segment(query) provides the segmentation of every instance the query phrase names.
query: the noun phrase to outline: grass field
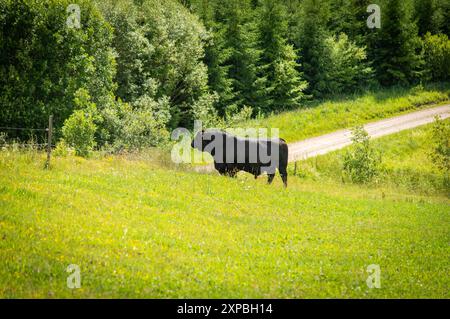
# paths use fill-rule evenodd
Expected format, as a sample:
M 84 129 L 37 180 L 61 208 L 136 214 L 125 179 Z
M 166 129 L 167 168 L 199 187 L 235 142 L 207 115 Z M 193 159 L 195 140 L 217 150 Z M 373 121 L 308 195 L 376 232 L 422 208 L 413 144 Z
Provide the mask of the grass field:
M 396 88 L 384 89 L 357 95 L 351 95 L 327 101 L 315 101 L 307 104 L 302 108 L 259 119 L 237 124 L 236 127 L 249 127 L 278 128 L 282 137 L 288 142 L 295 142 L 303 139 L 320 135 L 344 128 L 348 128 L 389 117 L 410 112 L 437 104 L 448 104 L 450 99 L 450 86 L 447 82 L 423 87 L 409 88 Z
M 353 185 L 342 176 L 341 161 L 343 150 L 298 163 L 298 176 L 290 176 L 288 189 L 284 189 L 278 175 L 273 185 L 267 186 L 265 176 L 256 180 L 244 173 L 233 179 L 211 174 L 199 174 L 167 164 L 159 152 L 124 157 L 96 155 L 89 160 L 72 156 L 54 158 L 51 170 L 43 170 L 45 155 L 36 151 L 15 151 L 10 149 L 0 150 L 0 298 L 79 298 L 83 297 L 160 298 L 449 298 L 450 193 L 444 176 L 435 169 L 428 157 L 429 126 L 425 126 L 374 140 L 373 145 L 383 153 L 383 171 L 376 181 L 366 186 Z M 330 102 L 316 102 L 306 108 L 248 122 L 246 126 L 279 127 L 283 138 L 292 141 L 410 111 L 448 100 L 450 89 L 445 86 L 433 86 L 420 89 L 393 89 Z M 366 268 L 372 264 L 380 265 L 381 272 L 381 289 L 368 289 Z M 68 289 L 66 268 L 72 264 L 79 265 L 81 273 L 81 289 Z
M 55 159 L 51 170 L 43 170 L 44 156 L 35 152 L 23 153 L 3 151 L 0 156 L 0 297 L 13 298 L 35 297 L 68 298 L 90 297 L 185 298 L 321 298 L 449 298 L 449 278 L 450 200 L 439 192 L 425 196 L 403 187 L 356 186 L 342 183 L 331 178 L 290 178 L 288 190 L 283 189 L 278 175 L 273 185 L 267 186 L 264 177 L 256 180 L 244 174 L 235 179 L 213 175 L 203 175 L 181 170 L 168 170 L 150 161 L 128 160 L 119 156 L 87 160 L 70 156 Z M 381 270 L 381 289 L 368 289 L 366 266 L 377 263 Z M 81 289 L 69 289 L 66 285 L 68 264 L 77 264 L 81 271 Z M 389 160 L 400 168 L 406 152 L 391 151 Z M 379 141 L 385 147 L 395 146 L 395 138 Z
M 379 139 L 374 139 L 371 143 L 374 147 L 382 156 L 381 174 L 376 179 L 373 184 L 379 187 L 386 186 L 408 190 L 418 194 L 428 195 L 433 194 L 439 194 L 450 197 L 450 183 L 449 176 L 444 176 L 435 166 L 430 159 L 429 155 L 432 151 L 430 143 L 430 132 L 432 124 L 427 125 L 393 134 Z M 346 181 L 345 177 L 342 172 L 342 160 L 343 156 L 347 150 L 343 149 L 303 161 L 298 162 L 298 175 L 304 178 L 308 178 L 314 180 L 328 180 L 334 182 Z M 293 163 L 290 167 L 290 172 L 293 173 Z

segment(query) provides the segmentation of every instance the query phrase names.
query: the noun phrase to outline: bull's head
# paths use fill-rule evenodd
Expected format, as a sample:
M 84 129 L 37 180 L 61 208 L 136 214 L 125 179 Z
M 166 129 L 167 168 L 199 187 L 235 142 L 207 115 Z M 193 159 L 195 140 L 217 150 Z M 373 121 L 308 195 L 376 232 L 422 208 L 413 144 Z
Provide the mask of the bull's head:
M 208 131 L 202 130 L 197 133 L 191 143 L 191 147 L 196 149 L 202 152 L 208 152 L 213 153 L 215 152 L 211 152 L 211 147 L 207 147 L 210 143 L 216 139 L 216 135 L 220 133 L 216 131 Z

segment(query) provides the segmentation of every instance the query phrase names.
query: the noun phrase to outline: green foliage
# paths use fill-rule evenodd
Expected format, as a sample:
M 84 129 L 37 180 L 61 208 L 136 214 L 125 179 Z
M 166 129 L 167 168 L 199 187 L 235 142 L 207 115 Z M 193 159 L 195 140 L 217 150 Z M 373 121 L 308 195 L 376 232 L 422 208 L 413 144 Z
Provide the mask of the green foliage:
M 445 23 L 444 13 L 443 11 L 444 9 L 440 0 L 415 0 L 414 5 L 414 17 L 417 22 L 418 30 L 419 35 L 423 36 L 427 33 L 430 32 L 434 34 L 438 33 L 442 30 Z
M 70 155 L 75 155 L 75 153 L 72 148 L 68 145 L 64 139 L 61 139 L 56 145 L 55 149 L 52 151 L 52 155 L 60 157 L 66 157 Z
M 367 10 L 368 5 L 374 3 L 374 1 L 368 0 L 335 0 L 330 2 L 330 10 L 332 14 L 328 22 L 328 28 L 334 35 L 338 35 L 344 33 L 348 36 L 350 41 L 354 42 L 359 46 L 368 46 L 368 34 L 370 31 L 366 23 L 368 15 Z
M 417 27 L 413 21 L 410 5 L 410 1 L 397 0 L 384 1 L 381 7 L 382 16 L 381 29 L 374 29 L 374 34 L 371 41 L 371 57 L 374 61 L 373 65 L 376 69 L 377 77 L 378 81 L 383 85 L 392 85 L 413 83 L 422 77 L 421 71 L 423 66 L 423 61 L 421 53 L 421 40 L 418 36 Z
M 328 20 L 328 2 L 321 0 L 305 0 L 302 4 L 301 10 L 298 18 L 301 22 L 297 30 L 297 36 L 295 40 L 296 45 L 299 49 L 302 60 L 301 68 L 308 83 L 308 88 L 306 92 L 316 97 L 323 96 L 323 92 L 326 85 L 326 64 L 324 61 L 326 58 L 326 47 L 325 40 L 327 36 L 326 24 Z
M 95 103 L 91 102 L 88 92 L 84 89 L 80 89 L 76 93 L 74 100 L 77 109 L 64 121 L 64 125 L 62 129 L 62 134 L 65 145 L 66 143 L 69 147 L 73 147 L 76 155 L 86 157 L 89 155 L 96 143 L 94 138 L 97 128 L 95 121 L 97 117 L 97 111 Z
M 407 112 L 426 107 L 431 104 L 448 101 L 450 97 L 450 84 L 426 85 L 419 91 L 415 88 L 379 88 L 363 93 L 344 95 L 323 101 L 317 101 L 309 103 L 303 108 L 271 115 L 267 117 L 262 117 L 241 123 L 237 123 L 238 127 L 246 127 L 279 128 L 281 136 L 289 142 L 294 142 L 348 127 L 352 127 Z
M 230 108 L 227 109 L 227 112 L 225 118 L 225 122 L 228 127 L 230 127 L 234 125 L 238 125 L 250 120 L 252 116 L 253 112 L 252 108 L 248 106 L 244 106 L 240 111 L 234 110 Z
M 206 100 L 203 96 L 208 94 L 208 79 L 206 66 L 202 62 L 204 54 L 204 43 L 207 38 L 207 34 L 204 28 L 195 16 L 191 15 L 184 7 L 172 0 L 162 2 L 155 0 L 145 0 L 140 4 L 129 1 L 98 1 L 98 5 L 115 30 L 113 44 L 118 55 L 117 60 L 117 77 L 118 87 L 117 94 L 123 101 L 133 105 L 143 97 L 157 101 L 161 98 L 167 99 L 170 105 L 171 119 L 167 124 L 171 127 L 182 126 L 190 127 L 193 123 L 192 113 L 192 106 L 200 100 Z M 212 108 L 207 104 L 206 109 Z
M 435 165 L 430 155 L 433 145 L 430 141 L 430 131 L 434 124 L 407 130 L 371 140 L 371 146 L 383 155 L 383 168 L 378 176 L 370 185 L 357 187 L 376 188 L 381 188 L 385 194 L 392 194 L 392 190 L 410 192 L 427 197 L 436 196 L 450 197 L 449 177 L 445 170 L 437 170 Z M 342 159 L 348 149 L 343 149 L 306 160 L 298 163 L 299 170 L 304 177 L 303 182 L 310 179 L 323 183 L 329 182 L 342 184 Z M 289 170 L 293 170 L 292 163 Z
M 264 90 L 266 81 L 266 77 L 262 72 L 260 64 L 261 52 L 258 46 L 258 33 L 257 24 L 252 14 L 249 1 L 231 0 L 224 3 L 220 11 L 218 20 L 223 21 L 225 28 L 226 46 L 232 50 L 226 62 L 229 66 L 229 76 L 232 82 L 233 91 L 237 94 L 231 103 L 237 105 L 239 109 L 245 105 L 260 109 L 264 108 L 265 99 Z
M 206 127 L 214 127 L 221 121 L 214 106 L 220 98 L 218 94 L 215 92 L 211 94 L 206 94 L 204 95 L 192 105 L 192 118 L 202 121 L 202 125 Z
M 95 145 L 94 136 L 97 127 L 94 123 L 92 115 L 84 110 L 75 110 L 69 118 L 65 120 L 64 125 L 62 129 L 62 133 L 65 143 L 71 147 L 75 148 L 75 154 L 81 156 L 85 157 L 89 155 Z
M 450 121 L 443 121 L 437 116 L 431 130 L 431 136 L 432 150 L 430 153 L 430 157 L 433 163 L 441 170 L 447 173 L 450 172 Z
M 286 10 L 281 4 L 268 0 L 264 0 L 259 11 L 258 18 L 259 22 L 258 26 L 260 39 L 259 44 L 262 53 L 260 62 L 263 70 L 266 82 L 265 86 L 265 101 L 263 111 L 270 111 L 288 109 L 298 107 L 303 96 L 303 91 L 307 88 L 307 83 L 301 79 L 301 75 L 298 71 L 300 64 L 297 63 L 297 56 L 292 45 L 287 43 L 287 31 Z
M 427 33 L 424 38 L 424 54 L 426 74 L 431 80 L 436 81 L 446 81 L 450 80 L 450 40 L 447 35 L 442 34 L 434 35 Z
M 0 0 L 0 103 L 2 107 L 0 126 L 29 127 L 46 127 L 49 115 L 54 114 L 55 127 L 61 127 L 64 120 L 71 115 L 75 107 L 73 98 L 78 89 L 85 88 L 89 93 L 95 103 L 100 107 L 111 100 L 115 87 L 113 81 L 115 70 L 114 59 L 111 47 L 111 29 L 91 1 L 83 0 L 77 2 L 81 11 L 81 28 L 69 28 L 66 24 L 67 17 L 66 8 L 72 2 L 68 0 L 20 0 L 16 1 Z
M 371 146 L 369 136 L 362 126 L 352 129 L 352 145 L 349 151 L 346 152 L 343 158 L 343 169 L 352 182 L 357 183 L 367 183 L 372 181 L 379 173 L 379 169 L 381 162 L 381 155 Z
M 288 0 L 188 0 L 184 1 L 132 0 L 80 0 L 81 26 L 78 30 L 66 26 L 68 0 L 0 0 L 0 103 L 2 107 L 0 126 L 45 128 L 49 114 L 54 114 L 57 139 L 65 120 L 77 109 L 74 98 L 81 88 L 86 91 L 97 108 L 95 141 L 99 147 L 107 146 L 117 150 L 164 144 L 168 131 L 178 126 L 191 127 L 194 119 L 201 119 L 207 125 L 226 125 L 251 116 L 260 116 L 303 107 L 309 97 L 322 99 L 335 94 L 347 94 L 370 88 L 377 81 L 384 85 L 402 85 L 420 81 L 448 81 L 450 72 L 448 26 L 445 22 L 450 16 L 450 4 L 444 0 L 381 0 L 382 28 L 370 30 L 366 25 L 368 0 Z M 25 140 L 27 136 L 11 133 L 11 137 Z
M 116 145 L 119 143 L 128 149 L 142 149 L 143 147 L 156 146 L 162 144 L 168 140 L 169 136 L 166 126 L 170 118 L 170 105 L 168 99 L 162 99 L 157 102 L 145 96 L 136 101 L 135 109 L 127 113 L 123 120 L 121 137 L 116 141 Z
M 164 145 L 168 140 L 170 136 L 167 127 L 171 117 L 170 110 L 170 104 L 167 98 L 162 98 L 156 101 L 147 96 L 142 96 L 133 105 L 120 101 L 120 100 L 101 111 L 102 125 L 103 129 L 101 135 L 107 150 L 115 152 L 141 150 L 144 148 Z
M 200 1 L 195 7 L 195 11 L 200 17 L 208 32 L 208 37 L 205 42 L 205 54 L 204 61 L 208 68 L 208 84 L 210 89 L 218 94 L 218 98 L 215 102 L 215 106 L 220 116 L 224 116 L 226 108 L 233 107 L 233 102 L 236 98 L 236 93 L 233 88 L 233 82 L 229 75 L 229 70 L 231 66 L 227 62 L 233 52 L 233 48 L 227 46 L 226 31 L 225 21 L 220 21 L 216 18 L 219 15 L 221 3 L 213 1 Z
M 337 37 L 330 37 L 325 40 L 327 61 L 326 70 L 326 80 L 322 91 L 330 94 L 343 93 L 355 91 L 365 88 L 373 81 L 373 71 L 367 60 L 365 48 L 357 46 L 354 42 L 350 41 L 347 35 L 342 33 Z

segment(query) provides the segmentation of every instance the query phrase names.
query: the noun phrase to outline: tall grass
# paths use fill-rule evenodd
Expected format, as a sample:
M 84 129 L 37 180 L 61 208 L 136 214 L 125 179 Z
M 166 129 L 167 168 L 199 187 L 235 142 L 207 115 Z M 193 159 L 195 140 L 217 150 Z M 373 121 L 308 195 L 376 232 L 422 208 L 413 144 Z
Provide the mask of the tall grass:
M 377 139 L 371 140 L 372 145 L 382 156 L 382 168 L 380 174 L 372 184 L 373 186 L 392 187 L 411 191 L 420 194 L 441 194 L 450 197 L 450 191 L 449 176 L 437 168 L 431 160 L 429 155 L 431 151 L 430 138 L 432 124 L 404 131 Z M 299 176 L 310 179 L 317 180 L 327 180 L 338 183 L 349 183 L 342 173 L 343 159 L 346 149 L 302 161 L 298 163 Z M 293 164 L 290 169 L 293 173 Z
M 236 179 L 171 170 L 145 159 L 110 156 L 87 159 L 70 156 L 58 158 L 50 170 L 43 170 L 45 155 L 36 151 L 31 155 L 7 150 L 0 154 L 0 298 L 78 298 L 82 297 L 159 298 L 393 298 L 448 297 L 448 229 L 450 222 L 448 211 L 448 199 L 438 196 L 425 197 L 404 191 L 385 193 L 376 188 L 291 178 L 288 189 L 284 189 L 278 177 L 272 185 L 266 185 L 266 181 L 243 174 Z M 366 269 L 369 264 L 380 264 L 382 289 L 369 289 L 366 284 L 367 274 Z M 65 269 L 71 264 L 79 265 L 81 272 L 81 289 L 69 289 L 66 284 L 68 274 Z

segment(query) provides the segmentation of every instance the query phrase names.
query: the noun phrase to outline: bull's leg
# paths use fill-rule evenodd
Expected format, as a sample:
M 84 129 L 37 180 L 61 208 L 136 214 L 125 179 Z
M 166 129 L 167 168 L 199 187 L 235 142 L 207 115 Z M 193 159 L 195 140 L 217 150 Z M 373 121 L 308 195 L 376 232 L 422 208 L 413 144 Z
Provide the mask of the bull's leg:
M 233 178 L 235 178 L 237 175 L 237 171 L 235 170 L 230 170 L 228 173 L 229 176 Z
M 287 188 L 287 177 L 288 177 L 287 173 L 283 173 L 285 174 L 280 174 L 283 182 L 284 183 L 284 187 Z
M 227 171 L 226 166 L 222 164 L 215 162 L 214 161 L 214 166 L 217 171 L 218 171 L 220 175 L 226 175 Z
M 272 174 L 268 174 L 268 184 L 271 184 L 274 178 L 275 174 L 274 173 Z
M 287 178 L 288 176 L 286 168 L 282 169 L 279 170 L 285 189 L 287 186 Z

